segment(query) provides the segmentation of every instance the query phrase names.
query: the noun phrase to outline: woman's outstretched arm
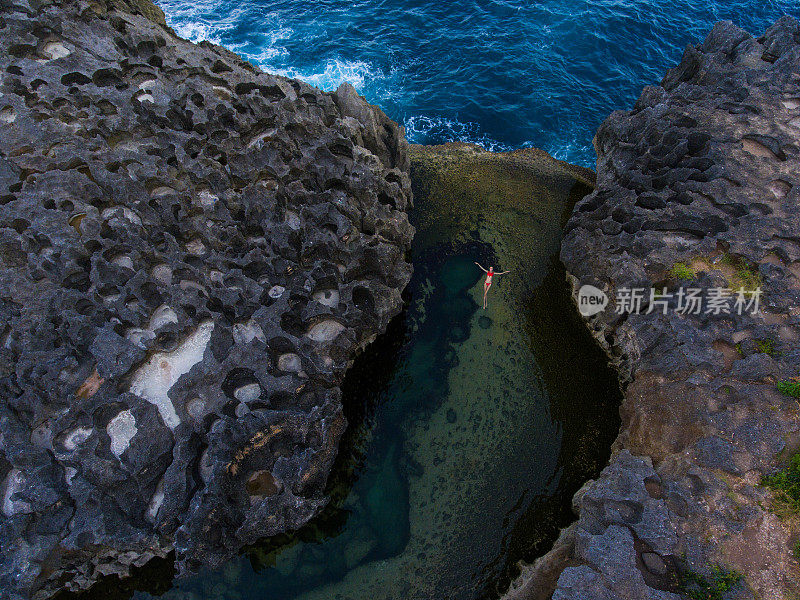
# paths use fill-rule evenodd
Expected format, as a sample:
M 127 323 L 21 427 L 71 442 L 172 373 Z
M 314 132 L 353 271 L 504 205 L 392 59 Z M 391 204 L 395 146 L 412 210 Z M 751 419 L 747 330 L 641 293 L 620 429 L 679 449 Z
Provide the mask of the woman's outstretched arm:
M 479 266 L 480 269 L 488 273 L 487 269 L 486 269 L 483 267 L 477 262 L 474 263 L 478 266 Z
M 495 272 L 495 275 L 500 275 L 509 273 L 511 271 L 505 271 L 501 272 Z

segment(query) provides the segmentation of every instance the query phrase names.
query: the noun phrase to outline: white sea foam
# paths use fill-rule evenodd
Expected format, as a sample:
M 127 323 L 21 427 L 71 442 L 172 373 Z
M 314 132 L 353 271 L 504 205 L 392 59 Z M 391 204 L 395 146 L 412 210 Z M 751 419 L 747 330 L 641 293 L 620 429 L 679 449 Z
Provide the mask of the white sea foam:
M 258 34 L 259 42 L 247 44 L 230 44 L 229 49 L 239 54 L 249 61 L 265 68 L 265 70 L 272 71 L 269 67 L 270 62 L 277 58 L 287 56 L 290 52 L 280 43 L 291 38 L 294 32 L 291 28 L 283 26 L 277 14 L 272 13 L 265 24 L 266 30 Z
M 588 162 L 583 158 L 586 156 L 594 156 L 593 148 L 589 145 L 585 144 L 573 139 L 573 140 L 561 143 L 558 146 L 542 148 L 546 151 L 554 158 L 574 164 L 585 166 L 591 168 L 595 168 L 594 162 Z M 526 142 L 522 147 L 531 147 L 534 145 L 530 142 Z
M 194 42 L 206 41 L 210 41 L 216 44 L 222 44 L 219 35 L 219 25 L 212 25 L 211 23 L 199 22 L 189 22 L 180 24 L 175 26 L 176 33 L 181 37 Z
M 405 119 L 403 124 L 406 129 L 406 136 L 411 143 L 424 143 L 457 141 L 461 142 L 478 144 L 486 150 L 495 151 L 504 151 L 511 150 L 511 147 L 492 138 L 487 134 L 483 133 L 477 123 L 461 121 L 444 117 L 433 117 L 425 115 L 415 115 Z
M 253 17 L 247 13 L 247 8 L 239 7 L 224 10 L 221 0 L 197 0 L 191 4 L 176 0 L 161 0 L 161 4 L 167 16 L 167 22 L 180 36 L 195 42 L 206 40 L 224 46 L 271 73 L 301 80 L 327 91 L 334 90 L 347 81 L 360 91 L 366 83 L 383 76 L 367 62 L 337 57 L 310 68 L 301 69 L 281 64 L 281 59 L 287 57 L 289 53 L 283 43 L 294 35 L 294 31 L 284 25 L 278 13 L 272 12 L 259 16 L 263 30 L 244 43 L 232 43 L 229 35 L 242 23 Z
M 353 61 L 336 58 L 327 60 L 325 64 L 316 69 L 308 70 L 300 70 L 292 67 L 285 69 L 273 67 L 267 64 L 261 65 L 269 72 L 291 78 L 299 79 L 326 91 L 332 91 L 338 88 L 342 83 L 347 82 L 354 86 L 357 90 L 361 90 L 367 82 L 372 82 L 382 77 L 381 73 L 373 68 L 369 63 L 362 61 Z
M 209 21 L 203 15 L 214 14 L 221 4 L 220 0 L 195 0 L 191 3 L 186 3 L 179 0 L 159 0 L 159 4 L 165 13 L 167 24 L 173 28 L 179 36 L 194 42 L 207 40 L 220 45 L 221 41 L 220 34 L 234 27 L 229 19 Z

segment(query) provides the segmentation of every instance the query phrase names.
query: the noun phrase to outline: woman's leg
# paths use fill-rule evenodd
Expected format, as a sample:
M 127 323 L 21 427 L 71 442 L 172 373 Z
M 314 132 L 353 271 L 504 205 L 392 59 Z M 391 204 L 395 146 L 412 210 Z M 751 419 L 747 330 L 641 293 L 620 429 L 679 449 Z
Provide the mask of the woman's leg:
M 487 296 L 489 288 L 490 288 L 491 284 L 485 284 L 484 286 L 485 292 L 484 290 L 483 304 L 483 308 L 486 309 L 487 303 Z

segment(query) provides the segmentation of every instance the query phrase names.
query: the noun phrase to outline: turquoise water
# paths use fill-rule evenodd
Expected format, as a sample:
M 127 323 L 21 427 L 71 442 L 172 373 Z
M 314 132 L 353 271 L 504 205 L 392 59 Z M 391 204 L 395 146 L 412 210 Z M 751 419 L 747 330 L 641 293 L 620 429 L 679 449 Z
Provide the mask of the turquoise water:
M 208 39 L 226 46 L 269 71 L 300 78 L 329 91 L 348 80 L 372 102 L 382 107 L 390 117 L 405 125 L 411 142 L 432 143 L 455 140 L 479 142 L 489 149 L 505 149 L 533 145 L 559 158 L 589 167 L 595 164 L 591 141 L 597 127 L 612 110 L 630 108 L 644 85 L 658 83 L 666 70 L 678 62 L 686 45 L 703 39 L 715 21 L 729 20 L 757 35 L 784 13 L 800 18 L 800 7 L 795 0 L 677 0 L 665 3 L 646 0 L 540 0 L 390 1 L 370 0 L 272 1 L 262 0 L 157 0 L 178 33 L 192 40 Z

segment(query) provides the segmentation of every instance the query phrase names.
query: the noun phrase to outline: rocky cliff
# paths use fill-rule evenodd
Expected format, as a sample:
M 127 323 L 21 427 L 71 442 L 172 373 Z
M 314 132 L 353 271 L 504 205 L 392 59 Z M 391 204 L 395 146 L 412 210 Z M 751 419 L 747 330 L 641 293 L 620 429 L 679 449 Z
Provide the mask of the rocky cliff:
M 195 45 L 178 38 L 164 25 L 162 12 L 145 0 L 51 2 L 13 0 L 0 5 L 0 481 L 2 485 L 0 596 L 46 597 L 59 589 L 83 589 L 102 575 L 120 573 L 174 549 L 179 573 L 222 562 L 244 544 L 302 525 L 325 505 L 324 487 L 344 425 L 338 386 L 355 353 L 377 335 L 401 308 L 400 294 L 412 272 L 404 257 L 414 232 L 404 213 L 411 199 L 406 142 L 399 127 L 345 85 L 332 95 L 296 81 L 264 74 L 226 50 L 207 43 Z
M 660 86 L 646 87 L 632 111 L 613 113 L 594 138 L 598 159 L 597 190 L 578 203 L 568 225 L 560 254 L 576 288 L 589 283 L 605 291 L 611 299 L 609 308 L 588 320 L 596 338 L 607 350 L 628 385 L 621 410 L 622 426 L 611 463 L 597 480 L 587 484 L 573 499 L 578 521 L 564 532 L 551 553 L 524 571 L 507 598 L 600 599 L 625 598 L 676 599 L 685 581 L 717 582 L 735 598 L 793 598 L 800 592 L 792 550 L 797 541 L 796 517 L 778 518 L 770 492 L 760 485 L 800 444 L 798 400 L 780 393 L 775 384 L 800 374 L 800 25 L 787 16 L 757 39 L 729 23 L 718 23 L 701 46 L 687 48 L 680 65 L 668 72 Z M 759 310 L 736 311 L 736 292 L 730 299 L 730 314 L 708 310 L 714 288 L 751 289 L 762 288 Z M 698 314 L 687 309 L 678 289 L 695 288 L 707 301 Z M 631 311 L 627 289 L 644 289 L 640 312 Z M 743 581 L 731 586 L 721 573 L 742 573 Z M 650 298 L 650 289 L 673 296 Z

